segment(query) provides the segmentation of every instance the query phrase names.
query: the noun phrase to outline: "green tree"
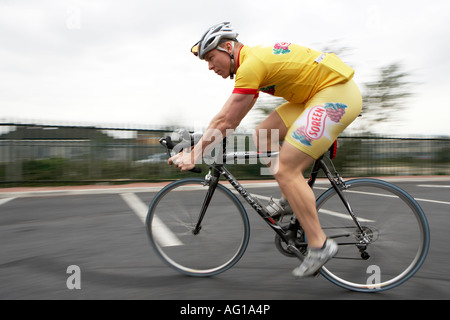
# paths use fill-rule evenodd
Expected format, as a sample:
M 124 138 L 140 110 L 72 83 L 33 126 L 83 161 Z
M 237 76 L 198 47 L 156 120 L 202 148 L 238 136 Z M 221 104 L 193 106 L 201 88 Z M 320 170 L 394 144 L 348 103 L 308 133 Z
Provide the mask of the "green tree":
M 387 123 L 392 124 L 399 121 L 401 113 L 406 106 L 406 99 L 412 95 L 411 90 L 412 82 L 409 81 L 410 73 L 403 71 L 403 66 L 399 63 L 392 63 L 380 68 L 378 77 L 373 81 L 364 83 L 363 98 L 363 112 L 362 112 L 365 131 L 371 132 L 375 126 L 381 123 Z

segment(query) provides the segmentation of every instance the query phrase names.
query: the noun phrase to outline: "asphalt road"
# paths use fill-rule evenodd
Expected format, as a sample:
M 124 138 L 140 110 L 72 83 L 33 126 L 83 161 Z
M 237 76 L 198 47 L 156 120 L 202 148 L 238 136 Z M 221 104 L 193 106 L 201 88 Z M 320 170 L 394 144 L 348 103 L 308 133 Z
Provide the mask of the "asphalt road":
M 425 180 L 407 180 L 394 182 L 418 199 L 428 218 L 431 231 L 431 248 L 425 264 L 414 277 L 404 284 L 389 291 L 373 294 L 351 292 L 334 285 L 322 277 L 300 280 L 292 279 L 291 272 L 298 262 L 280 254 L 273 245 L 274 234 L 247 205 L 251 226 L 251 240 L 245 255 L 235 267 L 217 276 L 208 278 L 192 278 L 181 275 L 165 265 L 155 254 L 148 241 L 142 218 L 137 212 L 149 204 L 159 187 L 99 190 L 40 192 L 0 192 L 0 299 L 143 299 L 162 300 L 183 299 L 196 300 L 213 299 L 290 300 L 319 299 L 450 299 L 450 251 L 448 247 L 450 224 L 450 178 Z M 254 185 L 247 189 L 258 194 L 279 196 L 277 187 L 258 187 Z

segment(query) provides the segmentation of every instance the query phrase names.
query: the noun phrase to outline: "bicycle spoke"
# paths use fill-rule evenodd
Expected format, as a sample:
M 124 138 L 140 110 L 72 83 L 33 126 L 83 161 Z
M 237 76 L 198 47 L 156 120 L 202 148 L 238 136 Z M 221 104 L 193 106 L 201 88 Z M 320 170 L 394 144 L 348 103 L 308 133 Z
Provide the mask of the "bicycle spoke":
M 350 289 L 359 291 L 384 290 L 391 288 L 404 282 L 416 272 L 424 261 L 429 245 L 429 234 L 428 225 L 421 209 L 406 193 L 388 183 L 372 179 L 360 179 L 351 181 L 347 185 L 348 189 L 342 191 L 357 217 L 361 228 L 348 225 L 348 219 L 343 218 L 343 212 L 346 212 L 341 200 L 334 189 L 330 189 L 318 199 L 319 217 L 322 226 L 328 237 L 337 239 L 339 250 L 337 257 L 331 260 L 321 271 L 326 278 L 334 283 Z M 372 277 L 370 270 L 375 270 L 380 273 Z
M 147 221 L 147 228 L 150 240 L 156 251 L 164 261 L 177 270 L 188 275 L 199 276 L 206 276 L 216 274 L 225 271 L 237 262 L 243 254 L 248 243 L 249 235 L 249 225 L 247 216 L 242 205 L 230 191 L 221 185 L 217 187 L 202 221 L 200 232 L 194 233 L 208 187 L 204 187 L 202 179 L 191 178 L 175 182 L 169 185 L 158 194 L 151 204 Z M 177 242 L 169 238 L 172 233 L 179 241 Z

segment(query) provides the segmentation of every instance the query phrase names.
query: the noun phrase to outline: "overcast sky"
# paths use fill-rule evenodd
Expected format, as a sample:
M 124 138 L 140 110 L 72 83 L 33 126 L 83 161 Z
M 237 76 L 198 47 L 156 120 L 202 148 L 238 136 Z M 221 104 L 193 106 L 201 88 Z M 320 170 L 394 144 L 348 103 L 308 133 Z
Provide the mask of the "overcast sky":
M 352 48 L 343 59 L 356 69 L 355 81 L 360 84 L 373 79 L 379 67 L 395 62 L 402 63 L 404 70 L 413 74 L 415 97 L 411 99 L 400 117 L 404 119 L 401 125 L 384 129 L 396 134 L 417 134 L 450 135 L 449 123 L 450 117 L 450 0 L 417 1 L 312 0 L 237 0 L 220 1 L 147 0 L 0 0 L 0 120 L 13 120 L 57 124 L 90 124 L 146 127 L 153 124 L 177 123 L 196 128 L 205 127 L 232 92 L 234 81 L 222 79 L 207 69 L 207 64 L 193 57 L 188 51 L 210 25 L 229 20 L 240 34 L 240 41 L 250 46 L 287 41 L 319 49 L 336 45 Z M 242 124 L 249 127 L 253 122 L 254 114 L 250 113 Z

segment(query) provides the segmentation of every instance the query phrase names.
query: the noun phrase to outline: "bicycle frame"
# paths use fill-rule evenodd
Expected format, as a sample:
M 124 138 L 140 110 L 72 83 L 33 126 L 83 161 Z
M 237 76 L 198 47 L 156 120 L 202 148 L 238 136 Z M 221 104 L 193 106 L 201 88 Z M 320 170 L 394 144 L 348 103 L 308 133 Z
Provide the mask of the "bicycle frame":
M 293 241 L 297 240 L 296 234 L 299 227 L 299 223 L 296 219 L 292 219 L 288 228 L 284 229 L 278 222 L 273 219 L 265 207 L 259 203 L 259 200 L 253 196 L 244 188 L 224 165 L 228 159 L 236 160 L 237 158 L 244 157 L 244 159 L 257 158 L 266 158 L 278 156 L 279 152 L 255 153 L 246 152 L 242 153 L 226 153 L 226 139 L 223 139 L 223 145 L 222 162 L 210 166 L 213 171 L 213 175 L 209 172 L 205 179 L 205 185 L 210 185 L 204 200 L 197 224 L 193 232 L 196 235 L 201 229 L 201 224 L 211 199 L 219 181 L 221 174 L 258 214 L 287 245 L 288 249 L 300 259 L 303 260 L 303 255 L 295 246 Z M 313 188 L 319 172 L 321 170 L 325 173 L 332 186 L 337 192 L 345 207 L 355 223 L 357 227 L 363 235 L 365 234 L 350 205 L 341 191 L 341 188 L 345 188 L 345 183 L 339 176 L 334 177 L 324 161 L 323 156 L 314 162 L 308 183 L 311 188 Z M 217 159 L 220 159 L 220 155 L 217 155 Z
M 237 180 L 227 168 L 226 164 L 239 159 L 259 159 L 279 156 L 277 152 L 258 153 L 254 152 L 226 152 L 226 140 L 223 140 L 223 146 L 214 149 L 215 153 L 210 158 L 213 162 L 206 161 L 210 169 L 208 174 L 202 179 L 188 178 L 171 183 L 160 191 L 151 203 L 146 221 L 147 231 L 153 246 L 162 259 L 177 270 L 187 275 L 202 276 L 214 275 L 229 269 L 241 258 L 248 244 L 250 228 L 246 211 L 240 200 L 218 181 L 224 177 L 231 185 L 257 213 L 275 233 L 275 246 L 283 255 L 303 260 L 308 248 L 308 240 L 300 221 L 293 214 L 289 222 L 283 221 L 284 211 L 271 212 L 272 200 L 268 204 L 260 202 L 261 196 L 249 193 Z M 401 189 L 385 181 L 374 179 L 354 179 L 344 182 L 331 161 L 334 157 L 335 143 L 331 149 L 313 163 L 308 184 L 313 189 L 321 170 L 332 185 L 316 199 L 316 205 L 323 229 L 330 239 L 336 239 L 343 255 L 334 257 L 329 269 L 325 267 L 316 272 L 322 274 L 326 279 L 343 288 L 364 292 L 373 292 L 387 290 L 403 283 L 416 273 L 424 261 L 429 248 L 430 234 L 427 220 L 421 208 L 414 198 Z M 220 228 L 217 238 L 222 235 L 223 247 L 227 248 L 226 240 L 239 241 L 237 246 L 233 243 L 234 253 L 216 266 L 210 266 L 211 252 L 198 246 L 204 240 L 209 243 L 208 237 L 216 238 L 215 234 L 206 229 L 210 222 Z M 154 231 L 161 228 L 157 225 L 157 216 L 167 219 L 168 228 L 188 241 L 181 243 L 187 247 L 165 249 L 166 245 Z M 387 271 L 383 276 L 383 280 L 364 276 L 369 270 L 364 271 L 365 264 L 355 264 L 351 266 L 356 272 L 347 269 L 351 264 L 351 260 L 368 260 L 373 253 L 374 259 L 372 263 L 384 265 Z M 171 194 L 175 198 L 165 196 L 179 187 L 188 185 L 194 187 L 192 197 L 194 202 L 186 205 L 186 210 L 173 210 L 174 206 L 165 207 L 168 202 L 174 201 L 183 206 L 184 198 L 176 194 Z M 159 139 L 161 144 L 166 147 L 169 157 L 172 151 L 179 152 L 193 146 L 193 141 L 184 140 L 175 146 L 169 137 Z M 238 221 L 226 221 L 230 224 L 222 230 L 223 212 L 221 206 L 225 206 L 223 199 L 232 202 L 229 213 L 239 215 Z M 402 217 L 417 225 L 418 230 L 408 224 L 408 228 L 401 228 L 397 235 L 396 222 L 402 223 Z M 368 195 L 393 199 L 378 206 L 373 205 L 378 198 L 367 197 Z M 399 243 L 399 247 L 395 248 L 384 257 L 382 253 L 394 243 Z M 387 242 L 383 241 L 373 247 L 376 250 L 367 250 L 382 236 L 386 235 Z M 190 261 L 191 255 L 199 253 L 199 263 Z M 229 237 L 230 230 L 239 232 L 243 237 Z M 356 212 L 362 216 L 357 217 L 348 201 L 355 202 Z M 397 257 L 410 262 L 396 266 Z M 214 200 L 215 193 L 221 193 L 225 198 Z M 205 237 L 197 238 L 196 234 L 203 233 L 202 224 L 204 225 Z M 241 222 L 244 229 L 236 227 L 235 222 Z M 200 241 L 189 241 L 189 234 Z M 344 217 L 346 210 L 353 223 Z M 393 217 L 392 226 L 385 218 Z M 194 168 L 193 172 L 201 173 L 201 168 Z M 218 210 L 213 210 L 213 204 L 218 205 Z M 221 257 L 223 252 L 219 251 L 217 257 Z M 378 222 L 383 230 L 378 230 Z M 198 194 L 199 186 L 202 191 Z

